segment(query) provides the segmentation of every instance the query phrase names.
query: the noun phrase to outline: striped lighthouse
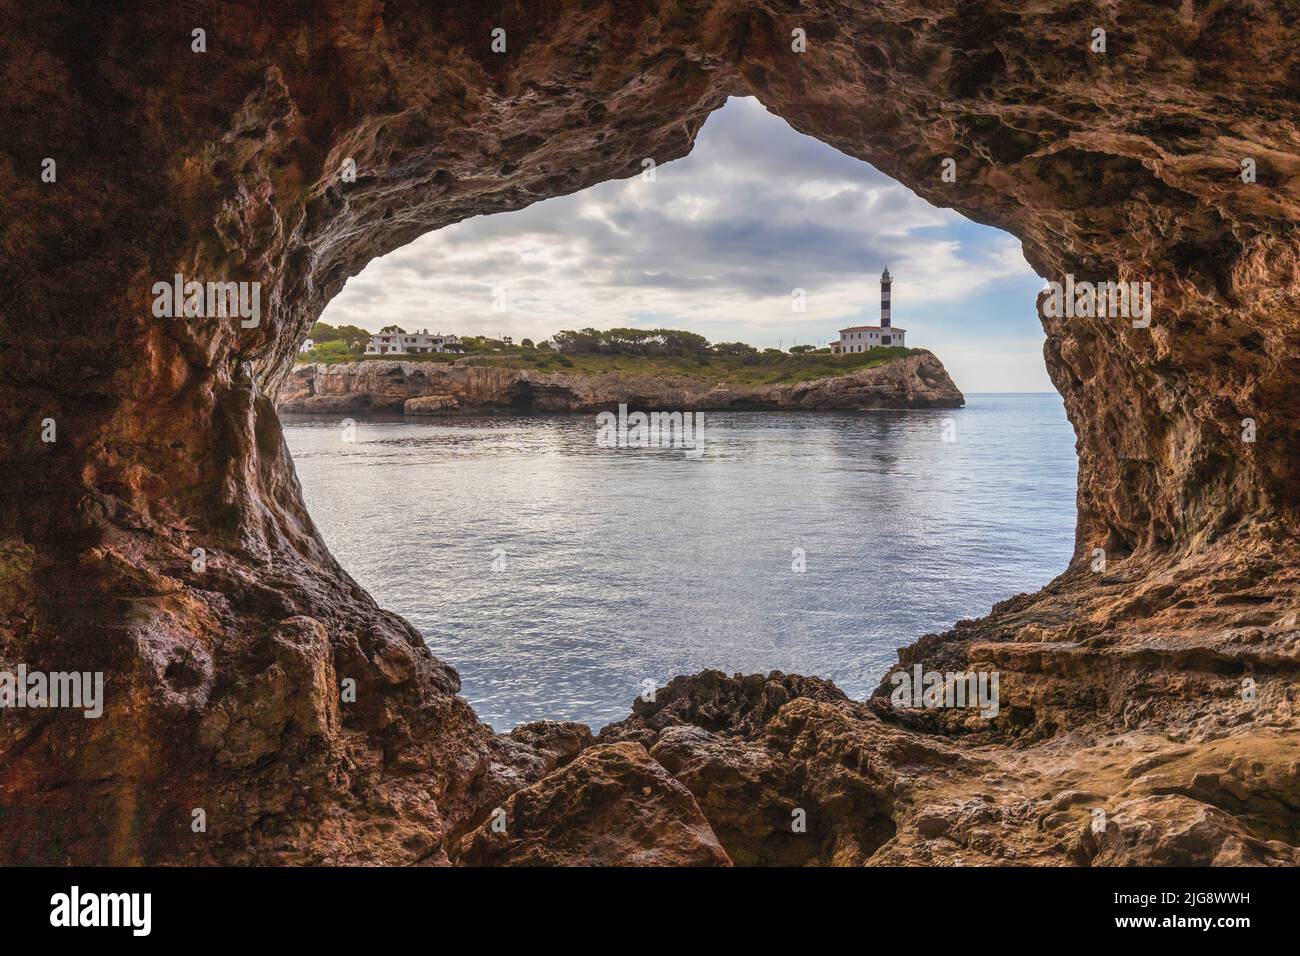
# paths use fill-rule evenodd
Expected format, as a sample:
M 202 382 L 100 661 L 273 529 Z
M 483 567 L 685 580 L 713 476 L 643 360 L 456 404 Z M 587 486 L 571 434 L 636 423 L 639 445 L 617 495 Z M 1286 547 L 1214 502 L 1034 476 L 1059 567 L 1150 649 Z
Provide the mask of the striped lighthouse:
M 880 326 L 882 330 L 891 328 L 891 295 L 892 277 L 887 266 L 881 276 L 881 315 Z
M 887 267 L 881 274 L 881 317 L 879 326 L 867 325 L 850 326 L 839 330 L 839 339 L 830 343 L 831 352 L 836 355 L 862 353 L 878 347 L 905 347 L 906 330 L 892 326 L 891 307 L 891 295 L 892 277 Z

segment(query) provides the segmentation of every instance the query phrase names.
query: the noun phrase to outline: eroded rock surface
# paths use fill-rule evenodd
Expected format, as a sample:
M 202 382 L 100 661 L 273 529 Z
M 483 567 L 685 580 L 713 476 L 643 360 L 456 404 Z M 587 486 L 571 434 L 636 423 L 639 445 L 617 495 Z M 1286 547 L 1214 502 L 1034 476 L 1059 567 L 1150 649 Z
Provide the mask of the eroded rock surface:
M 584 770 L 616 790 L 642 780 L 662 797 L 649 809 L 615 794 L 611 819 L 642 821 L 647 858 L 714 857 L 697 806 L 737 862 L 1281 862 L 1295 845 L 1300 471 L 1298 26 L 1282 0 L 1238 6 L 1125 2 L 1087 10 L 1065 0 L 995 3 L 604 2 L 507 6 L 332 0 L 282 9 L 242 0 L 202 7 L 157 1 L 132 4 L 17 4 L 3 8 L 0 170 L 0 665 L 105 673 L 104 716 L 36 709 L 0 716 L 0 860 L 6 863 L 445 862 L 503 801 L 578 800 Z M 458 695 L 458 677 L 402 618 L 380 608 L 331 558 L 306 512 L 273 406 L 302 338 L 332 296 L 371 259 L 462 218 L 514 209 L 685 155 L 705 117 L 731 95 L 753 95 L 796 127 L 878 167 L 935 203 L 1012 232 L 1044 278 L 1153 282 L 1152 326 L 1121 319 L 1044 318 L 1046 362 L 1079 438 L 1079 531 L 1070 570 L 1051 585 L 904 650 L 902 665 L 1000 668 L 1004 708 L 988 723 L 853 703 L 779 679 L 762 705 L 710 678 L 684 689 L 669 723 L 638 712 L 628 737 L 662 759 L 600 748 L 563 764 L 572 745 L 493 734 Z M 258 321 L 155 315 L 154 283 L 185 279 L 261 283 Z M 524 844 L 471 850 L 502 862 L 621 857 L 581 818 L 515 831 Z M 790 802 L 808 811 L 810 841 L 792 841 L 782 828 Z M 1093 809 L 1118 822 L 1114 837 L 1092 839 Z M 1093 27 L 1107 29 L 1107 53 L 1088 51 Z M 507 30 L 508 52 L 490 51 L 493 27 Z M 793 29 L 806 30 L 807 52 L 791 51 Z
M 1300 738 L 1293 726 L 1266 727 L 1277 715 L 1242 713 L 1213 740 L 1191 747 L 1156 727 L 1133 731 L 1096 724 L 1030 741 L 1013 733 L 919 734 L 899 725 L 899 712 L 848 700 L 831 683 L 782 674 L 733 676 L 707 672 L 671 681 L 651 702 L 637 700 L 632 718 L 603 729 L 598 741 L 635 740 L 691 791 L 731 859 L 739 865 L 1131 865 L 1292 864 L 1297 844 L 1295 801 L 1300 791 Z
M 560 770 L 515 793 L 478 828 L 463 839 L 459 861 L 467 865 L 554 865 L 725 866 L 731 863 L 690 793 L 638 744 L 628 742 L 593 747 Z
M 1207 866 L 1296 865 L 1300 860 L 1295 848 L 1280 841 L 1265 842 L 1253 836 L 1232 816 L 1205 804 L 1179 795 L 1163 795 L 1143 798 L 1121 804 L 1100 835 L 1094 838 L 1100 849 L 1092 859 L 1094 865 L 1114 866 L 1123 865 L 1149 866 L 1156 865 Z

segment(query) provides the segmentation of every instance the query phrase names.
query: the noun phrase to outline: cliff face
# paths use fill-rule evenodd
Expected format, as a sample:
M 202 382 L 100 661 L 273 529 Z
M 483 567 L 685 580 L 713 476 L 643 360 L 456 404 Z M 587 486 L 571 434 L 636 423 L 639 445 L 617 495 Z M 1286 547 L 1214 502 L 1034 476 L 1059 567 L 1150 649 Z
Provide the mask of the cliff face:
M 445 862 L 463 852 L 490 862 L 573 858 L 602 838 L 583 817 L 560 814 L 586 778 L 620 790 L 601 832 L 663 834 L 662 862 L 758 861 L 1279 862 L 1296 847 L 1300 463 L 1300 134 L 1300 45 L 1291 4 L 1017 3 L 899 0 L 885 4 L 605 0 L 580 5 L 331 0 L 297 6 L 55 3 L 4 5 L 0 179 L 0 664 L 106 674 L 104 716 L 47 710 L 7 711 L 0 728 L 0 856 L 6 862 Z M 455 669 L 431 656 L 412 627 L 374 602 L 331 558 L 305 510 L 272 401 L 309 327 L 351 274 L 422 233 L 471 216 L 515 209 L 685 155 L 707 113 L 736 94 L 752 94 L 796 127 L 878 167 L 933 202 L 1014 233 L 1044 278 L 1152 282 L 1155 312 L 1146 329 L 1121 319 L 1045 318 L 1047 365 L 1079 438 L 1079 529 L 1074 565 L 1059 581 L 904 651 L 905 664 L 1001 669 L 1003 710 L 992 720 L 931 719 L 841 700 L 810 680 L 689 678 L 584 759 L 582 732 L 549 724 L 498 737 L 459 699 Z M 257 320 L 157 318 L 152 287 L 173 278 L 260 283 Z M 479 831 L 504 803 L 521 812 L 503 838 Z M 807 810 L 809 842 L 790 844 L 793 810 Z M 1094 27 L 1108 31 L 1105 53 L 1088 49 Z M 489 47 L 496 26 L 510 38 L 504 54 Z M 807 52 L 791 51 L 793 30 L 805 30 Z M 600 843 L 603 860 L 635 849 Z
M 413 416 L 510 409 L 522 411 L 569 412 L 600 411 L 625 403 L 634 408 L 670 410 L 787 409 L 810 410 L 962 406 L 964 399 L 937 358 L 928 353 L 904 357 L 887 364 L 851 374 L 798 383 L 754 386 L 714 383 L 692 378 L 643 375 L 544 373 L 529 370 L 377 360 L 329 365 L 297 365 L 278 394 L 277 409 L 284 412 L 335 412 L 402 411 Z

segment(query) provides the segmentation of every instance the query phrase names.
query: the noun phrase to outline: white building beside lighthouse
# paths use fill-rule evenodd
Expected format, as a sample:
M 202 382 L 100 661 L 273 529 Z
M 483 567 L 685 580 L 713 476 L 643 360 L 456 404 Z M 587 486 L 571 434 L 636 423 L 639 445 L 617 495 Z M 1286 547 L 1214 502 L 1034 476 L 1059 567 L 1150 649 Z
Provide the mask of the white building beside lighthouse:
M 853 326 L 839 330 L 840 339 L 830 344 L 831 351 L 835 354 L 861 353 L 878 346 L 905 346 L 906 330 L 892 326 L 891 309 L 891 297 L 892 277 L 887 268 L 881 274 L 881 317 L 879 325 Z

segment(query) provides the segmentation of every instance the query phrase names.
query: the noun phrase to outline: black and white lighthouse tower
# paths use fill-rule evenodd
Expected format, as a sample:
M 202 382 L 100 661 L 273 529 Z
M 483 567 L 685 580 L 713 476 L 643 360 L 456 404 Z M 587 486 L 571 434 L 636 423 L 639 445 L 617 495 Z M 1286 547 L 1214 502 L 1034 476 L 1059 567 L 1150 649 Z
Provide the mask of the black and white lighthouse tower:
M 879 325 L 858 325 L 840 329 L 840 339 L 829 343 L 832 354 L 840 355 L 865 352 L 878 347 L 904 347 L 906 330 L 892 325 L 891 308 L 891 296 L 892 276 L 886 267 L 880 276 L 881 288 L 881 316 Z
M 881 315 L 880 326 L 882 330 L 891 328 L 891 296 L 892 276 L 886 266 L 881 276 Z

